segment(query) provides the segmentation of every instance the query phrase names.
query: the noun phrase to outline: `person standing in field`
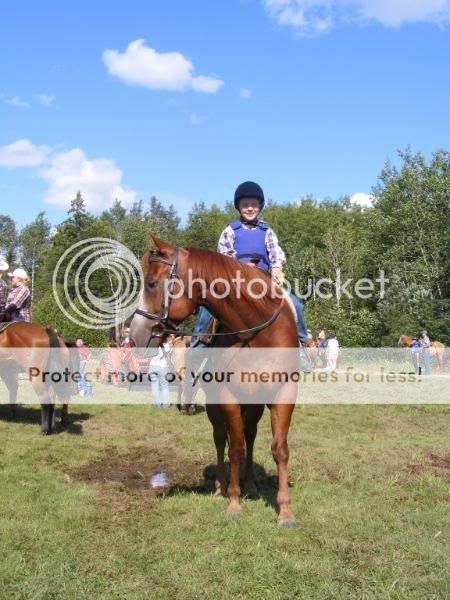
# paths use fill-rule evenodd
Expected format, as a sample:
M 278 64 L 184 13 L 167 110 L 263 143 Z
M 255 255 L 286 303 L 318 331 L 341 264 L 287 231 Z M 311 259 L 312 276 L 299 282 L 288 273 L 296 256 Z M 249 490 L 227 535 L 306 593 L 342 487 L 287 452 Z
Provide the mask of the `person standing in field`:
M 424 370 L 425 374 L 431 374 L 430 350 L 430 346 L 431 344 L 430 339 L 426 330 L 422 330 L 420 341 L 422 349 L 422 355 Z
M 150 359 L 148 377 L 151 383 L 152 394 L 155 407 L 169 408 L 170 406 L 169 385 L 167 377 L 169 366 L 169 358 L 171 351 L 172 353 L 174 336 L 171 335 L 159 346 L 157 354 Z
M 335 372 L 337 366 L 337 362 L 339 353 L 339 343 L 336 337 L 336 333 L 332 333 L 328 339 L 326 345 L 326 350 L 327 368 Z

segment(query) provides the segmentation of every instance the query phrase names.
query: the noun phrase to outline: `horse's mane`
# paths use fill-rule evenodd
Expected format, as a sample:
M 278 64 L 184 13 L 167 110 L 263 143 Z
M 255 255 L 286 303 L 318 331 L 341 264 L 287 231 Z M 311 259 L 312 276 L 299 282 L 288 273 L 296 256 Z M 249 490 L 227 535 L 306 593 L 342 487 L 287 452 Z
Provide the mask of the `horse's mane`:
M 238 269 L 247 282 L 257 277 L 266 282 L 269 290 L 271 285 L 271 277 L 269 273 L 255 267 L 252 267 L 233 258 L 219 253 L 208 250 L 191 247 L 187 249 L 189 254 L 188 263 L 188 268 L 191 268 L 196 277 L 208 281 L 217 278 L 222 278 L 230 282 L 232 291 L 234 289 L 232 281 L 236 276 Z M 272 298 L 269 294 L 257 299 L 253 298 L 248 292 L 244 284 L 241 288 L 241 298 L 248 301 L 252 306 L 256 312 L 263 314 L 276 309 L 280 302 L 280 298 Z M 256 294 L 262 289 L 259 285 L 254 285 L 253 290 Z

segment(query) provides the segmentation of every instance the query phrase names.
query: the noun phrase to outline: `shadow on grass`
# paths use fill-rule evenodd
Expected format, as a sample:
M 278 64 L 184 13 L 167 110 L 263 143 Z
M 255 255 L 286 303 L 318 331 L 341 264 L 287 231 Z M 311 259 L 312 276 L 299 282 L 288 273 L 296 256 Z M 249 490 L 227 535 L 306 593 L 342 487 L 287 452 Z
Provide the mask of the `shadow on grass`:
M 267 473 L 263 466 L 256 463 L 254 463 L 255 482 L 257 490 L 257 495 L 246 495 L 244 487 L 243 476 L 243 465 L 241 465 L 240 482 L 242 498 L 253 501 L 263 499 L 266 505 L 278 510 L 276 501 L 278 490 L 278 477 Z M 164 494 L 170 496 L 182 493 L 195 493 L 210 496 L 215 493 L 216 464 L 211 464 L 204 468 L 203 474 L 204 480 L 202 483 L 197 483 L 189 485 L 183 484 L 173 484 Z M 229 463 L 225 463 L 225 474 L 227 482 L 229 482 Z
M 0 420 L 13 423 L 24 423 L 40 425 L 41 417 L 40 407 L 31 407 L 18 404 L 13 407 L 9 405 L 0 405 Z M 85 412 L 81 413 L 71 413 L 69 404 L 69 413 L 66 421 L 67 425 L 63 428 L 59 422 L 60 410 L 60 405 L 56 405 L 56 421 L 54 433 L 59 433 L 65 431 L 70 434 L 75 435 L 82 435 L 83 431 L 82 422 L 90 419 L 90 414 Z

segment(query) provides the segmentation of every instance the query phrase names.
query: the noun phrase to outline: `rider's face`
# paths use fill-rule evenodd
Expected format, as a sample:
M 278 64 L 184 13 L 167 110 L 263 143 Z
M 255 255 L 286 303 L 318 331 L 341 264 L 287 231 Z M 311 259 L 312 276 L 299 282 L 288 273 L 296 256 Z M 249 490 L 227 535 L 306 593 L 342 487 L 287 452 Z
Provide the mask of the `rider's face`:
M 260 211 L 260 201 L 256 198 L 244 198 L 239 201 L 239 211 L 245 220 L 251 221 L 256 218 Z

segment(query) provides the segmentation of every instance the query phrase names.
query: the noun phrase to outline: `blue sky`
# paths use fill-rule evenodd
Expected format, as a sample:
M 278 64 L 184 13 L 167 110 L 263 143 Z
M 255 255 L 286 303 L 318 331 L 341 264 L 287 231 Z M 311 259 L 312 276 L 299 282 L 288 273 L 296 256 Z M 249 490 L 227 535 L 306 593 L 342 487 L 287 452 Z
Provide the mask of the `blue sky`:
M 109 207 L 116 196 L 126 204 L 155 195 L 165 203 L 173 203 L 183 217 L 195 201 L 223 204 L 242 180 L 252 179 L 262 184 L 267 196 L 282 203 L 310 193 L 318 198 L 369 193 L 386 159 L 397 160 L 397 150 L 409 146 L 429 157 L 436 148 L 448 147 L 450 128 L 450 0 L 255 0 L 199 1 L 166 0 L 58 3 L 46 0 L 36 3 L 30 0 L 3 7 L 0 22 L 0 178 L 1 210 L 24 225 L 43 209 L 54 224 L 61 221 L 78 188 L 94 213 Z

